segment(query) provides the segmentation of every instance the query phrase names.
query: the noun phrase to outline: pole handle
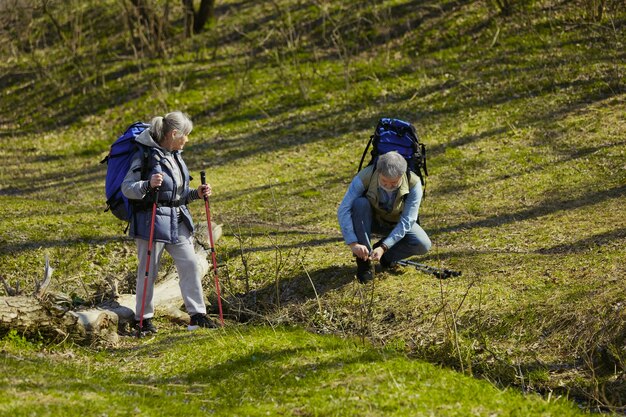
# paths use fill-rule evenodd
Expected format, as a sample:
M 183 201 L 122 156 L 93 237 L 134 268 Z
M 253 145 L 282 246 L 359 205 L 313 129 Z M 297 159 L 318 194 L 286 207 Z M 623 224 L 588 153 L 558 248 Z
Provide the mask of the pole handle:
M 156 187 L 153 189 L 154 193 L 154 202 L 157 203 L 158 201 L 158 194 L 160 189 L 160 185 L 159 187 Z M 155 165 L 154 174 L 163 174 L 162 168 L 161 168 L 160 164 Z M 151 175 L 150 178 L 148 178 L 149 183 L 151 179 Z
M 205 171 L 200 171 L 201 180 L 201 184 L 204 185 L 206 185 L 206 176 Z M 204 198 L 205 202 L 208 202 L 208 197 L 205 196 Z

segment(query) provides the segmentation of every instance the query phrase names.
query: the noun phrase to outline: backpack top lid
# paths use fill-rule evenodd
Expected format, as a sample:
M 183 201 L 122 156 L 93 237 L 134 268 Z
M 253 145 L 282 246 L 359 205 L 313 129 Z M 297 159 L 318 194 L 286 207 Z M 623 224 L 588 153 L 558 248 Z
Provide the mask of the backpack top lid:
M 391 151 L 395 151 L 404 157 L 407 162 L 408 175 L 413 171 L 420 179 L 423 186 L 425 184 L 424 177 L 429 175 L 426 168 L 426 150 L 424 144 L 420 143 L 416 130 L 412 124 L 402 120 L 393 118 L 380 118 L 374 132 L 363 153 L 359 167 L 359 171 L 361 170 L 365 156 L 370 145 L 372 145 L 371 158 L 368 165 L 375 165 L 379 156 Z
M 414 127 L 409 123 L 398 119 L 388 118 L 381 118 L 378 123 L 374 135 L 374 147 L 372 152 L 377 154 L 372 156 L 376 157 L 391 151 L 396 151 L 408 160 L 414 159 L 419 150 L 419 141 Z

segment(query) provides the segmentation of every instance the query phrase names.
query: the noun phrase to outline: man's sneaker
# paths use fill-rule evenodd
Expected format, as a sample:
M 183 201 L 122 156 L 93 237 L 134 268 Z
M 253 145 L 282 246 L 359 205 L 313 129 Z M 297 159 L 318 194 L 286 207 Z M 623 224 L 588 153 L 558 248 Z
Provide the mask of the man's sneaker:
M 373 275 L 371 267 L 371 260 L 363 260 L 357 257 L 356 259 L 357 265 L 357 271 L 356 276 L 360 283 L 365 284 L 373 279 Z
M 135 327 L 139 332 L 144 334 L 147 333 L 157 333 L 157 329 L 152 320 L 152 318 L 144 318 L 140 325 L 140 321 L 138 320 L 135 321 Z
M 197 313 L 191 316 L 190 324 L 188 326 L 188 330 L 193 331 L 191 330 L 196 330 L 200 328 L 217 328 L 218 326 L 210 319 L 205 314 Z

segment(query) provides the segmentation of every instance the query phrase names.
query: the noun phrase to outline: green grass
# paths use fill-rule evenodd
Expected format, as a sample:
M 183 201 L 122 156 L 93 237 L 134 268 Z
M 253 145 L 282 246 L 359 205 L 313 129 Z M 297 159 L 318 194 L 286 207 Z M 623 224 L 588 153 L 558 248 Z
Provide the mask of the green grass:
M 29 289 L 48 255 L 55 270 L 51 289 L 90 299 L 92 289 L 111 277 L 124 281 L 135 273 L 134 243 L 122 235 L 125 226 L 103 211 L 104 167 L 98 163 L 127 124 L 175 109 L 187 111 L 196 123 L 184 156 L 198 185 L 199 171 L 205 169 L 216 193 L 211 201 L 214 219 L 224 224 L 225 235 L 217 247 L 226 297 L 256 289 L 244 299 L 248 308 L 272 322 L 297 324 L 312 330 L 366 338 L 381 346 L 399 346 L 410 355 L 493 381 L 496 385 L 578 398 L 591 408 L 623 410 L 626 318 L 623 306 L 626 236 L 625 152 L 624 11 L 609 1 L 602 21 L 587 21 L 585 2 L 528 1 L 510 16 L 498 15 L 486 2 L 320 2 L 318 6 L 285 0 L 274 2 L 220 2 L 214 30 L 187 40 L 176 36 L 168 41 L 166 57 L 135 56 L 126 30 L 110 30 L 120 12 L 118 3 L 83 2 L 90 15 L 72 63 L 66 59 L 73 52 L 55 38 L 49 20 L 39 13 L 23 27 L 21 42 L 2 31 L 0 75 L 0 159 L 0 277 Z M 420 262 L 464 271 L 461 278 L 442 282 L 413 270 L 378 276 L 372 288 L 355 285 L 353 261 L 339 234 L 335 213 L 376 122 L 383 115 L 412 120 L 428 149 L 429 179 L 420 217 L 435 246 Z M 53 9 L 69 30 L 76 14 Z M 191 206 L 196 222 L 205 218 L 201 203 Z M 29 36 L 40 40 L 32 53 L 23 46 Z
M 164 335 L 142 340 L 128 339 L 119 348 L 96 351 L 82 348 L 64 348 L 43 352 L 14 335 L 2 340 L 0 414 L 22 416 L 144 415 L 157 416 L 187 415 L 255 416 L 268 415 L 309 416 L 494 416 L 574 416 L 583 414 L 574 406 L 563 399 L 547 401 L 533 394 L 526 395 L 510 390 L 501 391 L 485 381 L 480 381 L 425 363 L 412 360 L 393 350 L 380 350 L 356 341 L 316 335 L 294 328 L 234 327 L 223 330 L 192 333 L 169 329 Z

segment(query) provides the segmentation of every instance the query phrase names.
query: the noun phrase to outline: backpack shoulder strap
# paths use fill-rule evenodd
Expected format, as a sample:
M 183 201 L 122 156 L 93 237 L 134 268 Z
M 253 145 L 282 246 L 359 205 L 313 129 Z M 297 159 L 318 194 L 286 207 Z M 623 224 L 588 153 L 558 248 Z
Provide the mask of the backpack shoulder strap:
M 409 183 L 409 187 L 410 189 L 414 187 L 418 182 L 420 179 L 420 178 L 409 170 L 407 173 L 407 178 Z
M 141 171 L 141 180 L 147 180 L 148 175 L 150 168 L 150 159 L 152 158 L 158 163 L 162 159 L 160 154 L 153 148 L 143 145 L 139 143 L 135 143 L 137 150 L 135 154 L 135 159 L 140 158 L 141 160 L 140 167 L 135 166 L 133 169 L 134 172 Z
M 145 146 L 140 145 L 140 149 L 142 153 L 141 158 L 141 179 L 143 180 L 147 180 L 148 172 L 149 168 L 150 150 Z
M 359 178 L 360 178 L 366 189 L 368 189 L 369 183 L 370 183 L 374 173 L 375 167 L 374 165 L 368 165 L 367 167 L 362 170 L 357 174 Z
M 371 135 L 367 145 L 364 150 L 360 161 L 359 167 L 357 172 L 360 172 L 363 165 L 364 160 L 368 150 L 375 136 L 376 135 Z

